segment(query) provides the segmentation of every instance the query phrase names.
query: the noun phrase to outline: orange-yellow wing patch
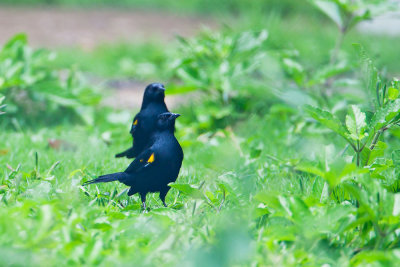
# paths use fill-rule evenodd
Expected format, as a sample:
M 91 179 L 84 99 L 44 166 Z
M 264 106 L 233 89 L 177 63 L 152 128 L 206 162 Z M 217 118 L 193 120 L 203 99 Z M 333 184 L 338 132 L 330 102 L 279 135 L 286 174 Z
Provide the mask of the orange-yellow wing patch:
M 138 124 L 138 120 L 136 119 L 133 123 L 134 126 Z
M 153 152 L 147 161 L 147 163 L 153 163 L 155 159 L 154 154 Z

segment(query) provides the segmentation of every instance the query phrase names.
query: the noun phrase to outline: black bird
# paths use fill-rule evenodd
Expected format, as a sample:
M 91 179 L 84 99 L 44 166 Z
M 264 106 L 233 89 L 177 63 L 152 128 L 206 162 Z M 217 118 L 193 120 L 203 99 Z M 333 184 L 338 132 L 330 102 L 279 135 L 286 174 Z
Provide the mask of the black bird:
M 96 179 L 84 183 L 84 185 L 107 182 L 118 181 L 126 185 L 131 187 L 128 192 L 128 197 L 139 192 L 143 207 L 146 210 L 146 195 L 150 192 L 160 192 L 159 196 L 166 208 L 165 198 L 170 188 L 167 184 L 175 182 L 179 173 L 183 159 L 183 152 L 181 147 L 174 135 L 175 127 L 175 119 L 181 115 L 167 112 L 159 115 L 156 121 L 156 130 L 151 139 L 151 145 L 141 153 L 136 158 L 125 171 L 101 176 Z
M 141 108 L 139 113 L 134 117 L 130 132 L 133 138 L 133 143 L 132 147 L 123 152 L 115 155 L 118 159 L 120 157 L 135 158 L 148 146 L 151 136 L 154 132 L 156 127 L 157 117 L 158 115 L 169 111 L 164 101 L 165 95 L 165 88 L 163 84 L 159 83 L 152 83 L 146 87 L 144 94 Z

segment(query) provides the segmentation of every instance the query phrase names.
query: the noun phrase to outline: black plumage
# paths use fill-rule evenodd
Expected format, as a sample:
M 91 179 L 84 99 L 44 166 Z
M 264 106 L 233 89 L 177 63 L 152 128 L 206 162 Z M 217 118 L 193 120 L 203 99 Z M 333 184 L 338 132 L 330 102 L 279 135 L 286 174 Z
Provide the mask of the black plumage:
M 138 156 L 149 144 L 151 136 L 155 131 L 157 119 L 158 115 L 169 111 L 164 101 L 165 95 L 165 88 L 163 84 L 157 83 L 152 83 L 146 87 L 143 97 L 142 105 L 139 113 L 134 117 L 130 132 L 133 138 L 133 143 L 132 147 L 123 152 L 115 155 L 117 158 L 120 157 L 134 158 Z
M 115 173 L 101 176 L 96 179 L 86 182 L 84 185 L 107 182 L 118 181 L 132 188 L 128 191 L 128 197 L 139 192 L 142 202 L 144 210 L 145 208 L 146 195 L 150 192 L 160 192 L 160 198 L 166 207 L 165 198 L 170 188 L 168 184 L 176 181 L 180 170 L 183 159 L 183 152 L 181 147 L 174 135 L 175 127 L 175 120 L 180 115 L 168 112 L 159 115 L 156 121 L 156 130 L 151 139 L 151 145 L 141 153 L 135 159 L 124 172 Z

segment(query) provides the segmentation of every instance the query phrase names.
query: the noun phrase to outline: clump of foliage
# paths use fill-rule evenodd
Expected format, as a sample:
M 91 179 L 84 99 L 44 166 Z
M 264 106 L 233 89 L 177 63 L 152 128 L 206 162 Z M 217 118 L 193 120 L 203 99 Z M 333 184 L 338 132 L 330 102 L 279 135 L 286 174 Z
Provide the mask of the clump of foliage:
M 390 157 L 386 156 L 389 146 L 387 142 L 381 141 L 384 132 L 400 124 L 400 113 L 399 84 L 396 79 L 384 85 L 376 69 L 361 49 L 362 53 L 362 63 L 366 76 L 364 88 L 371 93 L 370 102 L 362 106 L 363 110 L 357 105 L 351 105 L 343 123 L 334 114 L 316 107 L 306 106 L 306 111 L 317 121 L 337 134 L 347 142 L 347 146 L 352 148 L 353 153 L 346 152 L 347 148 L 335 156 L 334 146 L 327 146 L 325 155 L 321 162 L 307 163 L 303 162 L 295 167 L 296 170 L 316 175 L 324 180 L 324 185 L 319 199 L 309 199 L 282 196 L 278 197 L 261 194 L 256 198 L 267 206 L 268 216 L 271 220 L 276 216 L 285 218 L 282 224 L 286 226 L 278 226 L 278 233 L 282 230 L 280 238 L 292 240 L 296 249 L 300 247 L 307 246 L 314 242 L 331 249 L 335 247 L 347 247 L 352 255 L 350 263 L 354 265 L 362 265 L 371 260 L 385 262 L 396 260 L 395 251 L 390 250 L 399 246 L 399 235 L 398 230 L 400 226 L 399 216 L 399 180 L 396 174 L 399 167 L 393 164 L 397 159 L 398 150 L 393 151 Z M 386 256 L 378 260 L 379 251 L 387 250 Z M 310 229 L 307 225 L 315 225 L 314 220 L 320 221 L 317 228 Z M 288 238 L 287 229 L 284 235 L 283 228 L 291 228 Z M 324 262 L 331 260 L 328 253 Z M 301 241 L 296 238 L 299 233 L 302 237 Z M 333 200 L 337 204 L 329 203 Z M 302 218 L 300 222 L 297 218 Z
M 370 1 L 366 0 L 356 1 L 347 0 L 343 1 L 331 0 L 310 0 L 311 3 L 322 12 L 337 26 L 339 33 L 336 44 L 332 52 L 330 63 L 336 63 L 344 38 L 349 31 L 362 21 L 370 20 L 377 15 L 377 11 L 381 13 L 385 11 L 389 10 L 395 6 L 393 2 L 385 0 L 381 1 Z
M 267 31 L 255 32 L 245 32 L 238 34 L 226 32 L 227 33 L 214 33 L 207 30 L 199 36 L 191 40 L 180 38 L 182 50 L 179 58 L 174 64 L 176 67 L 176 74 L 183 82 L 185 86 L 204 91 L 209 95 L 222 103 L 227 103 L 233 98 L 240 97 L 250 93 L 245 90 L 247 84 L 243 83 L 243 78 L 253 75 L 265 53 L 262 48 L 263 43 L 268 37 Z
M 78 73 L 73 70 L 67 70 L 63 71 L 54 69 L 49 67 L 49 63 L 54 59 L 55 54 L 44 50 L 35 50 L 28 46 L 26 36 L 22 34 L 18 34 L 6 43 L 0 51 L 0 92 L 7 98 L 7 112 L 12 116 L 16 116 L 24 120 L 41 120 L 59 115 L 63 115 L 63 119 L 70 115 L 78 116 L 88 123 L 93 123 L 93 106 L 99 103 L 101 96 L 90 87 L 84 83 Z
M 331 113 L 308 105 L 307 109 L 313 118 L 326 126 L 345 139 L 350 147 L 355 151 L 355 161 L 358 166 L 367 166 L 372 164 L 378 155 L 382 155 L 384 149 L 387 145 L 378 140 L 384 132 L 394 126 L 399 126 L 400 120 L 400 100 L 399 96 L 400 84 L 396 78 L 387 84 L 383 84 L 382 79 L 379 75 L 377 70 L 370 59 L 366 56 L 365 52 L 361 47 L 357 46 L 360 53 L 364 75 L 364 88 L 366 88 L 369 101 L 367 105 L 364 104 L 365 112 L 362 112 L 358 106 L 352 104 L 350 113 L 346 115 L 345 126 Z
M 177 85 L 172 89 L 172 93 L 184 93 L 196 90 L 206 96 L 206 103 L 202 106 L 195 108 L 194 115 L 200 123 L 197 127 L 209 130 L 209 129 L 222 127 L 231 121 L 225 119 L 233 115 L 233 110 L 245 110 L 249 108 L 248 103 L 257 99 L 253 92 L 252 88 L 259 86 L 260 74 L 260 63 L 265 57 L 265 52 L 263 45 L 268 36 L 267 31 L 255 32 L 232 33 L 229 30 L 221 33 L 214 33 L 210 31 L 206 31 L 197 37 L 192 39 L 179 38 L 181 45 L 181 50 L 179 54 L 179 59 L 174 62 L 175 76 L 180 80 L 183 85 Z
M 338 102 L 336 99 L 338 92 L 345 91 L 350 87 L 354 87 L 358 81 L 353 75 L 357 68 L 356 62 L 351 61 L 349 55 L 342 51 L 344 39 L 351 29 L 355 27 L 360 23 L 367 20 L 371 20 L 378 15 L 393 8 L 394 4 L 389 1 L 357 1 L 317 0 L 308 1 L 331 20 L 337 27 L 338 34 L 335 42 L 335 46 L 331 49 L 330 58 L 327 58 L 325 63 L 317 68 L 306 68 L 298 61 L 299 53 L 295 50 L 281 52 L 281 64 L 287 76 L 294 81 L 299 90 L 306 94 L 321 106 L 330 109 Z

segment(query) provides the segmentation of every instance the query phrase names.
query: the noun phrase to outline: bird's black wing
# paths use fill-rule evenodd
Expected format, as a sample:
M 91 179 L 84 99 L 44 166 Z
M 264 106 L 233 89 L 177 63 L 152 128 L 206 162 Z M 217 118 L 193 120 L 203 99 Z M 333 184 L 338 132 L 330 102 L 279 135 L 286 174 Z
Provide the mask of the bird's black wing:
M 130 158 L 134 158 L 137 152 L 135 152 L 134 145 L 133 143 L 133 146 L 126 150 L 122 152 L 115 155 L 116 158 L 125 157 Z M 140 126 L 140 121 L 141 121 L 140 117 L 140 113 L 138 113 L 134 118 L 132 123 L 130 133 L 132 136 L 132 138 L 134 134 Z
M 125 157 L 129 158 L 133 158 L 135 157 L 134 155 L 134 151 L 133 147 L 130 147 L 130 148 L 122 152 L 115 155 L 116 158 Z
M 134 118 L 132 123 L 130 133 L 133 135 L 137 129 L 138 129 L 141 122 L 139 121 L 141 121 L 139 113 L 134 117 Z
M 125 171 L 127 173 L 132 174 L 144 169 L 145 168 L 151 168 L 151 166 L 156 160 L 157 156 L 154 150 L 150 147 L 137 156 L 136 158 L 129 166 Z

